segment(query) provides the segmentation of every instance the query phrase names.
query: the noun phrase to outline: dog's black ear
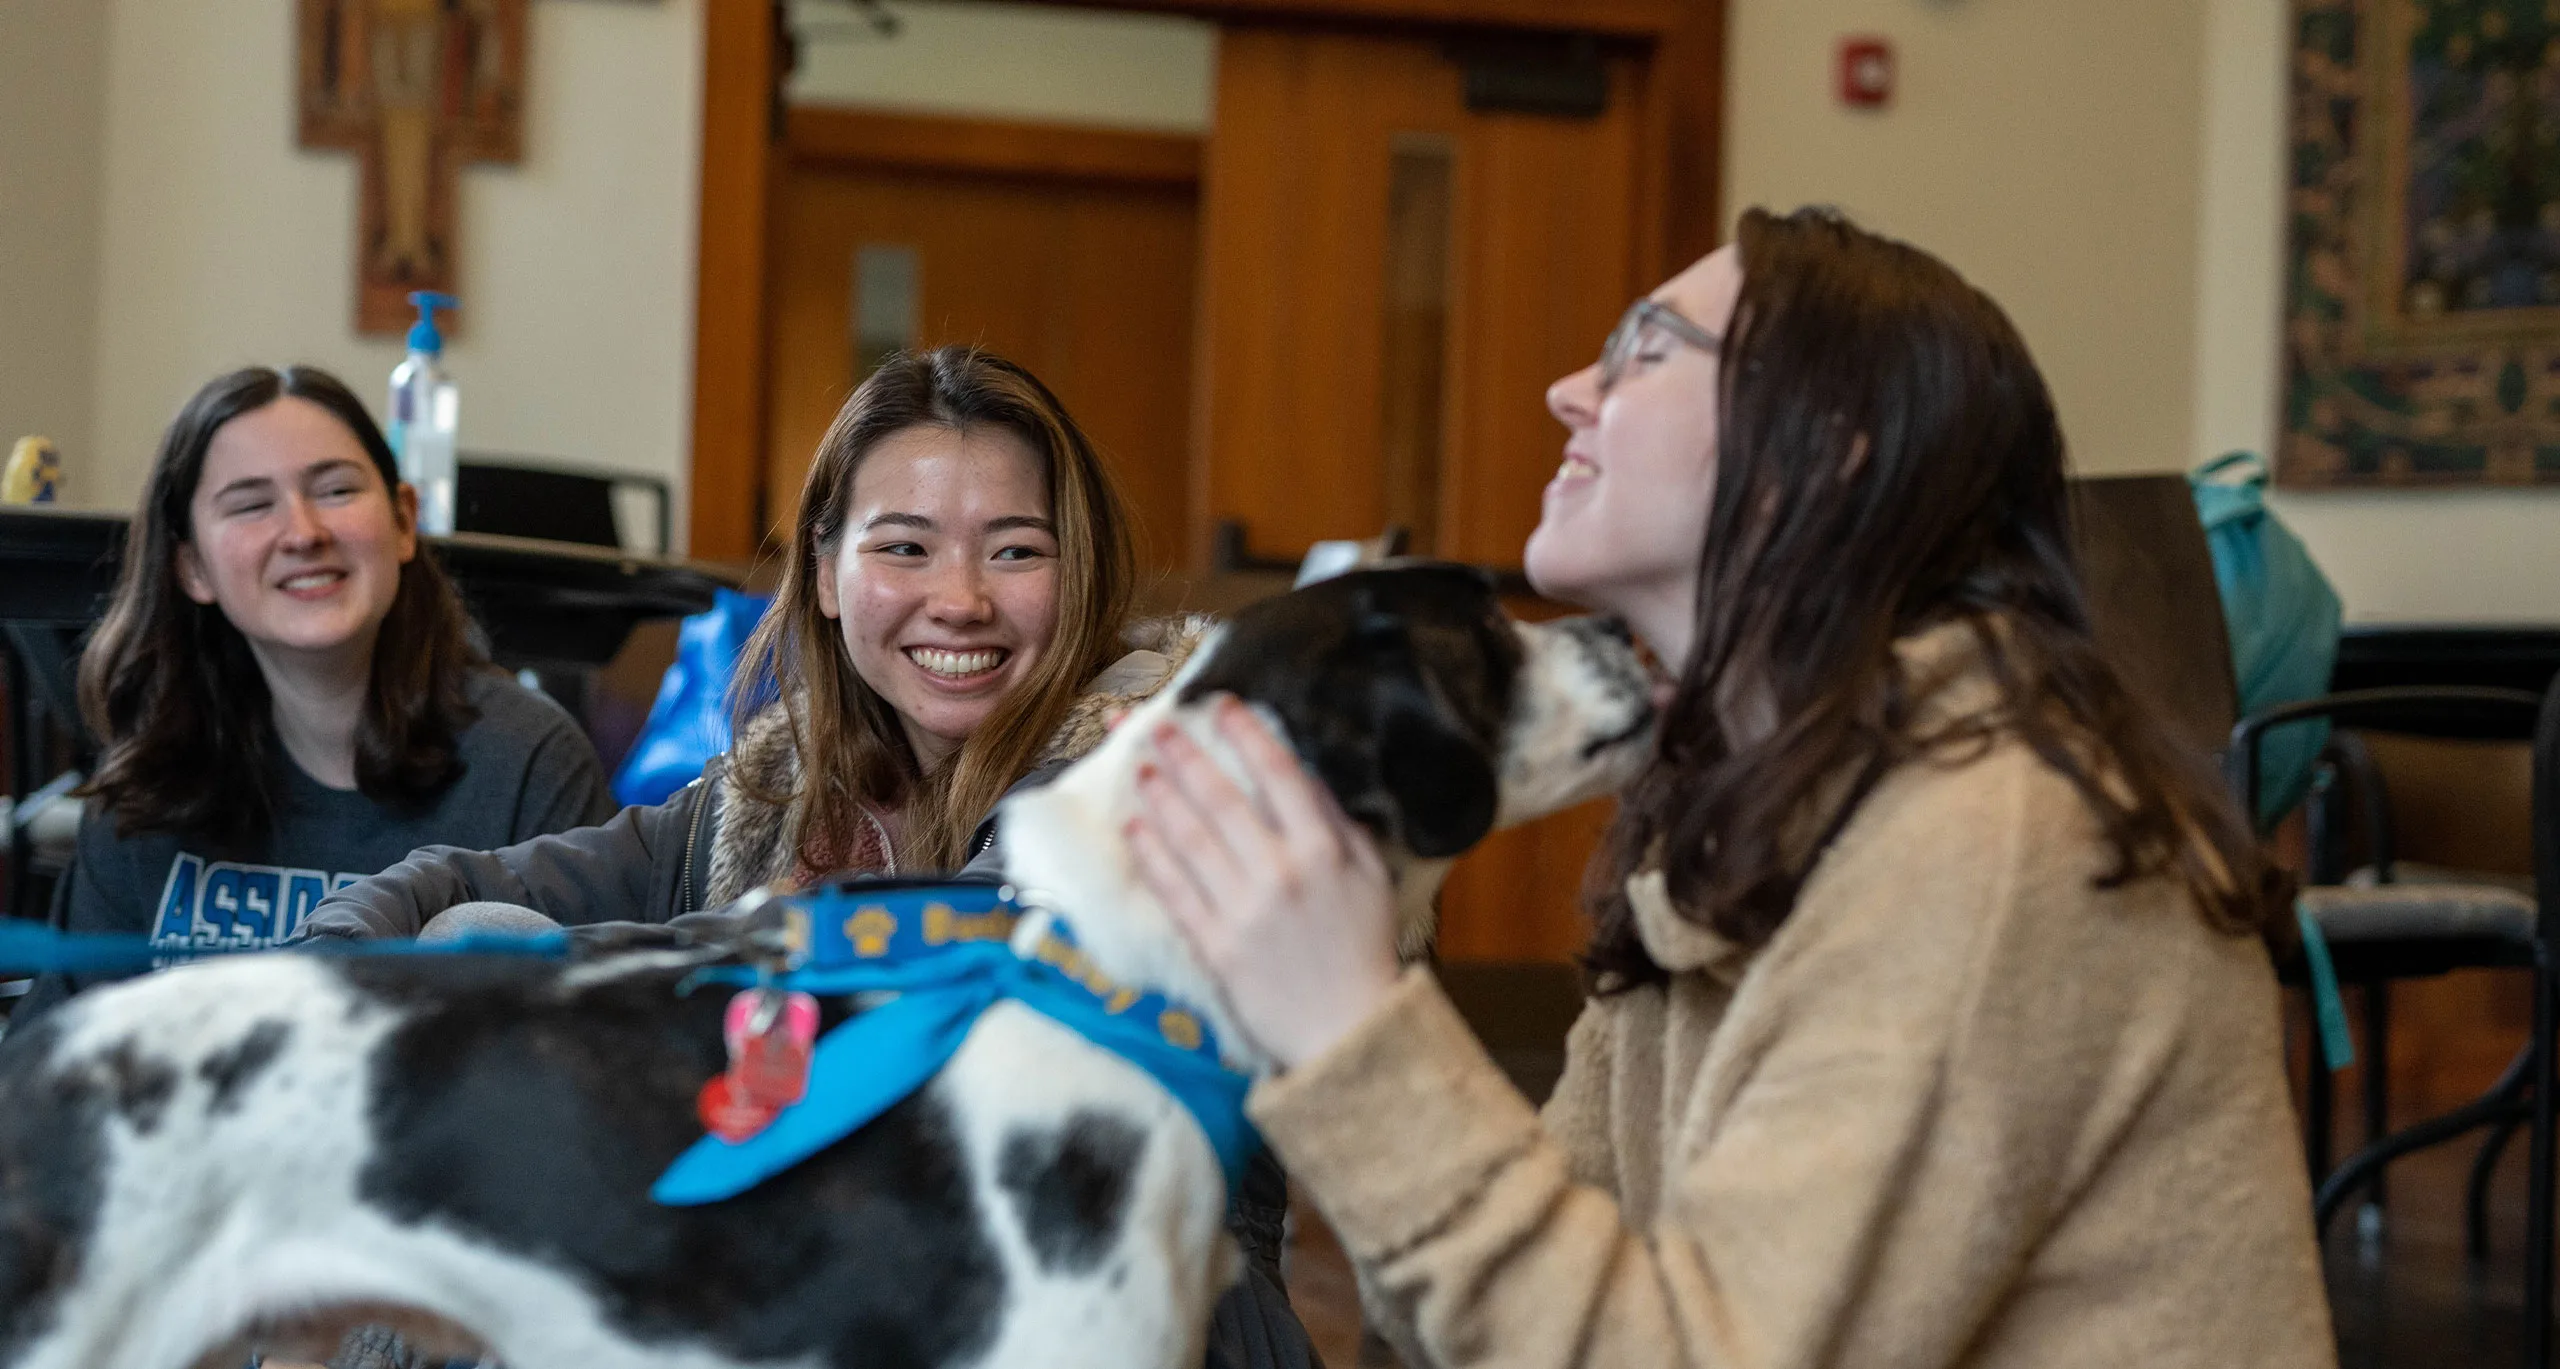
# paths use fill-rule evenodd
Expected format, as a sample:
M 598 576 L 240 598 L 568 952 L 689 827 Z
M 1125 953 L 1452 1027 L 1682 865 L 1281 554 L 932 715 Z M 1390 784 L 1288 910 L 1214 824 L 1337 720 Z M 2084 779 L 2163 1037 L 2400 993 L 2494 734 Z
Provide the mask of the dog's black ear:
M 1388 647 L 1403 655 L 1411 630 L 1404 617 L 1382 602 L 1375 586 L 1365 579 L 1354 583 L 1350 604 L 1350 635 L 1354 641 L 1372 648 Z
M 1454 857 L 1480 841 L 1492 828 L 1498 805 L 1498 775 L 1482 741 L 1462 731 L 1441 701 L 1424 697 L 1388 712 L 1379 742 L 1380 780 L 1398 811 L 1405 843 L 1415 855 L 1432 859 Z

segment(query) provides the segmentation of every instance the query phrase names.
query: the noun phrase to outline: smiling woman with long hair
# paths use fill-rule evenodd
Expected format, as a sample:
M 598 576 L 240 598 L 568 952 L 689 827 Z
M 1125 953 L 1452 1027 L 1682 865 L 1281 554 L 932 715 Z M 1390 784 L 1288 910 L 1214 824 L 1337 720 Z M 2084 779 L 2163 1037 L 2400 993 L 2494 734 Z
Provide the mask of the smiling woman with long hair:
M 89 783 L 76 861 L 57 892 L 56 922 L 72 931 L 141 933 L 167 948 L 268 946 L 289 937 L 332 887 L 383 870 L 419 846 L 450 842 L 501 845 L 596 820 L 612 807 L 594 750 L 565 713 L 496 670 L 471 646 L 461 601 L 416 536 L 414 492 L 399 482 L 391 452 L 360 404 L 335 378 L 313 368 L 248 368 L 217 377 L 193 396 L 166 432 L 133 519 L 114 595 L 81 656 L 80 703 L 104 753 Z M 75 986 L 52 978 L 36 989 L 38 1008 Z
M 873 854 L 885 864 L 932 871 L 965 863 L 982 819 L 1039 758 L 1081 693 L 1118 657 L 1135 574 L 1127 517 L 1106 467 L 1060 403 L 1028 371 L 982 353 L 948 349 L 888 363 L 832 423 L 809 470 L 777 601 L 742 655 L 743 673 L 796 682 L 769 710 L 766 725 L 787 735 L 802 782 L 786 793 L 770 776 L 742 775 L 744 791 L 767 803 L 795 804 L 793 854 L 807 872 L 846 868 L 866 829 L 893 827 L 904 840 Z
M 1134 578 L 1129 526 L 1106 466 L 1059 400 L 1023 367 L 970 347 L 891 356 L 846 402 L 821 442 L 805 479 L 776 599 L 741 656 L 737 742 L 700 780 L 660 805 L 627 809 L 602 825 L 495 851 L 433 849 L 336 895 L 313 921 L 315 934 L 363 937 L 711 918 L 749 889 L 837 873 L 926 873 L 956 868 L 985 850 L 995 800 L 1037 768 L 1061 763 L 1100 741 L 1107 717 L 1164 681 L 1201 630 L 1193 623 L 1124 624 Z M 1247 1170 L 1229 1223 L 1249 1254 L 1247 1277 L 1218 1304 L 1209 1362 L 1218 1369 L 1304 1369 L 1313 1355 L 1281 1289 L 1279 1260 L 1287 1181 L 1265 1158 Z
M 776 597 L 740 657 L 736 744 L 696 782 L 660 804 L 627 809 L 601 826 L 499 851 L 433 850 L 335 895 L 312 924 L 316 935 L 411 936 L 466 903 L 522 907 L 558 924 L 661 923 L 723 906 L 754 887 L 836 873 L 917 873 L 956 868 L 970 859 L 993 803 L 1045 757 L 1089 743 L 1095 730 L 1066 727 L 1071 716 L 1097 718 L 1111 689 L 1152 683 L 1169 663 L 1156 651 L 1133 652 L 1123 633 L 1134 570 L 1128 527 L 1115 487 L 1089 440 L 1044 385 L 1018 366 L 973 348 L 890 357 L 844 404 L 809 466 Z M 1141 645 L 1177 645 L 1147 633 Z
M 1570 435 L 1524 559 L 1543 592 L 1623 616 L 1670 668 L 1659 748 L 1592 869 L 1592 996 L 1542 1116 L 1507 1084 L 1423 967 L 1397 966 L 1392 902 L 1363 843 L 1249 714 L 1225 718 L 1266 796 L 1258 805 L 1180 736 L 1160 737 L 1132 852 L 1254 1036 L 1287 1067 L 1252 1094 L 1253 1117 L 1344 1241 L 1389 1332 L 1422 1364 L 1841 1366 L 2330 1366 L 2335 1359 L 2285 1075 L 2277 987 L 2261 930 L 2282 906 L 2262 857 L 2200 758 L 2180 754 L 2096 647 L 2070 547 L 2063 440 L 2045 383 L 2000 308 L 1936 259 L 1823 212 L 1751 213 L 1728 246 L 1635 304 L 1595 365 L 1555 383 L 1548 402 Z

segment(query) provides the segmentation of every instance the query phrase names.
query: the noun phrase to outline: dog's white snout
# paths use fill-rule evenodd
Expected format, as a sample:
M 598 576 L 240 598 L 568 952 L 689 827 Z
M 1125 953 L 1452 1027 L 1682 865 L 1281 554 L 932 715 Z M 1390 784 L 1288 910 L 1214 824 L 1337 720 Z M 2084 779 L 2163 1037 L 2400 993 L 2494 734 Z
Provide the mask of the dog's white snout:
M 1655 689 L 1652 670 L 1628 626 L 1620 618 L 1595 616 L 1562 620 L 1552 627 L 1569 638 L 1582 657 L 1578 664 L 1590 675 L 1600 697 L 1596 704 L 1601 712 L 1622 715 L 1621 732 L 1643 726 L 1654 709 Z
M 1651 753 L 1656 716 L 1647 668 L 1624 625 L 1605 618 L 1576 618 L 1518 627 L 1523 653 L 1502 772 L 1502 797 L 1497 824 L 1508 827 L 1615 791 L 1635 776 Z

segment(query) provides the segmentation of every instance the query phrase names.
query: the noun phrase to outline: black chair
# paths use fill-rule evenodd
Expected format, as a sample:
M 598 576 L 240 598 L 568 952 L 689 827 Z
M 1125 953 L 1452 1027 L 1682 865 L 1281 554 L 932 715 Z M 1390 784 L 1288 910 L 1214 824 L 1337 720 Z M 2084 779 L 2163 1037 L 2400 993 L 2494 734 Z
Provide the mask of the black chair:
M 2357 941 L 2383 915 L 2407 925 L 2406 907 L 2431 902 L 2441 920 L 2482 919 L 2531 920 L 2535 885 L 2530 875 L 2402 860 L 2391 789 L 2362 730 L 2333 732 L 2320 757 L 2303 807 L 2307 821 L 2306 895 L 2299 906 L 2323 926 L 2338 922 L 2342 936 Z M 2394 967 L 2415 964 L 2405 959 L 2383 962 L 2384 978 L 2339 978 L 2359 991 L 2360 1027 L 2366 1064 L 2361 1074 L 2363 1145 L 2377 1144 L 2390 1133 L 2392 983 L 2412 976 Z M 2488 1257 L 2488 1187 L 2512 1126 L 2494 1127 L 2475 1159 L 2466 1200 L 2466 1249 L 2474 1261 Z M 2334 1125 L 2333 1071 L 2343 1062 L 2329 1061 L 2309 1076 L 2305 1108 L 2306 1158 L 2312 1175 L 2329 1173 Z M 2510 709 L 2504 713 L 2454 720 L 2462 735 L 2447 739 L 2422 716 L 2398 718 L 2388 730 L 2405 738 L 2481 740 L 2477 733 L 2507 731 L 2499 721 L 2531 723 Z M 2357 1228 L 2365 1241 L 2379 1240 L 2386 1224 L 2388 1170 L 2376 1168 L 2363 1186 Z M 2376 959 L 2360 952 L 2350 957 L 2346 974 L 2358 973 Z M 2490 739 L 2523 742 L 2530 737 L 2521 733 Z M 2325 1044 L 2314 1037 L 2315 1066 Z
M 638 488 L 652 493 L 655 511 L 655 544 L 641 550 L 664 555 L 670 548 L 671 512 L 667 481 L 656 477 L 616 472 L 589 471 L 471 455 L 457 463 L 455 528 L 459 531 L 488 533 L 618 548 L 628 545 L 614 505 L 617 489 Z
M 79 713 L 76 698 L 76 633 L 45 622 L 0 625 L 0 701 L 4 699 L 8 787 L 0 802 L 0 840 L 5 840 L 5 882 L 0 882 L 0 917 L 39 918 L 46 915 L 53 885 L 66 869 L 61 840 L 40 839 L 39 832 L 66 817 L 76 826 L 77 801 L 66 796 L 94 766 L 97 748 Z M 0 1008 L 15 995 L 0 983 Z
M 2237 681 L 2211 555 L 2189 482 L 2180 474 L 2079 477 L 2070 486 L 2073 543 L 2094 637 L 2132 691 L 2148 699 L 2200 761 L 2218 757 L 2239 711 Z
M 2353 883 L 2316 885 L 2303 890 L 2299 907 L 2327 944 L 2339 982 L 2375 986 L 2467 968 L 2510 968 L 2533 974 L 2532 1029 L 2516 1060 L 2486 1094 L 2452 1111 L 2374 1140 L 2325 1176 L 2329 1080 L 2315 1060 L 2307 1130 L 2315 1189 L 2315 1219 L 2322 1233 L 2349 1197 L 2375 1183 L 2392 1160 L 2487 1127 L 2492 1133 L 2472 1171 L 2469 1199 L 2474 1252 L 2484 1250 L 2486 1182 L 2504 1140 L 2520 1125 L 2529 1128 L 2524 1307 L 2523 1362 L 2532 1369 L 2546 1367 L 2551 1346 L 2554 1126 L 2555 944 L 2560 944 L 2552 891 L 2560 890 L 2560 678 L 2540 696 L 2510 688 L 2429 686 L 2356 690 L 2271 709 L 2243 720 L 2234 728 L 2226 763 L 2234 793 L 2253 811 L 2262 741 L 2275 728 L 2324 718 L 2337 727 L 2439 738 L 2532 739 L 2533 893 L 2494 881 L 2443 877 L 2424 880 L 2395 878 L 2387 834 L 2378 842 L 2376 876 Z M 2381 1023 L 2378 997 L 2369 997 L 2369 1027 Z M 2378 1057 L 2384 1041 L 2368 1034 L 2367 1055 Z M 2369 1080 L 2388 1065 L 2377 1057 L 2367 1071 Z M 2369 1083 L 2368 1108 L 2382 1099 Z

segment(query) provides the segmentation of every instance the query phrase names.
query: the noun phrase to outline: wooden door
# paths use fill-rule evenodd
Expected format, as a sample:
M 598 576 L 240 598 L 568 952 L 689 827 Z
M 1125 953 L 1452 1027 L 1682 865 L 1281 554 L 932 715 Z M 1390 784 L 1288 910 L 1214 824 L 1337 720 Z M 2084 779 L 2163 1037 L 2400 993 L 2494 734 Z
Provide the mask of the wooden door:
M 801 483 L 820 437 L 882 346 L 978 343 L 1025 366 L 1051 387 L 1100 448 L 1131 503 L 1143 564 L 1162 567 L 1178 558 L 1189 517 L 1186 474 L 1197 212 L 1196 139 L 802 109 L 791 119 L 792 162 L 777 188 L 767 371 L 769 420 L 761 492 L 767 536 L 781 540 L 797 508 Z M 883 307 L 881 291 L 903 292 Z
M 1497 567 L 1515 567 L 1565 439 L 1542 398 L 1550 381 L 1589 362 L 1626 302 L 1656 282 L 1662 258 L 1658 177 L 1664 105 L 1650 88 L 1647 49 L 1602 50 L 1609 98 L 1594 116 L 1564 117 L 1469 108 L 1464 40 L 1231 23 L 1222 33 L 1216 123 L 1205 176 L 1195 539 L 1221 519 L 1242 522 L 1255 555 L 1291 558 L 1317 539 L 1366 536 L 1391 523 L 1411 528 L 1415 551 Z M 1460 863 L 1444 901 L 1444 954 L 1461 959 L 1557 959 L 1584 941 L 1574 902 L 1585 858 L 1608 812 L 1597 805 L 1498 838 Z

